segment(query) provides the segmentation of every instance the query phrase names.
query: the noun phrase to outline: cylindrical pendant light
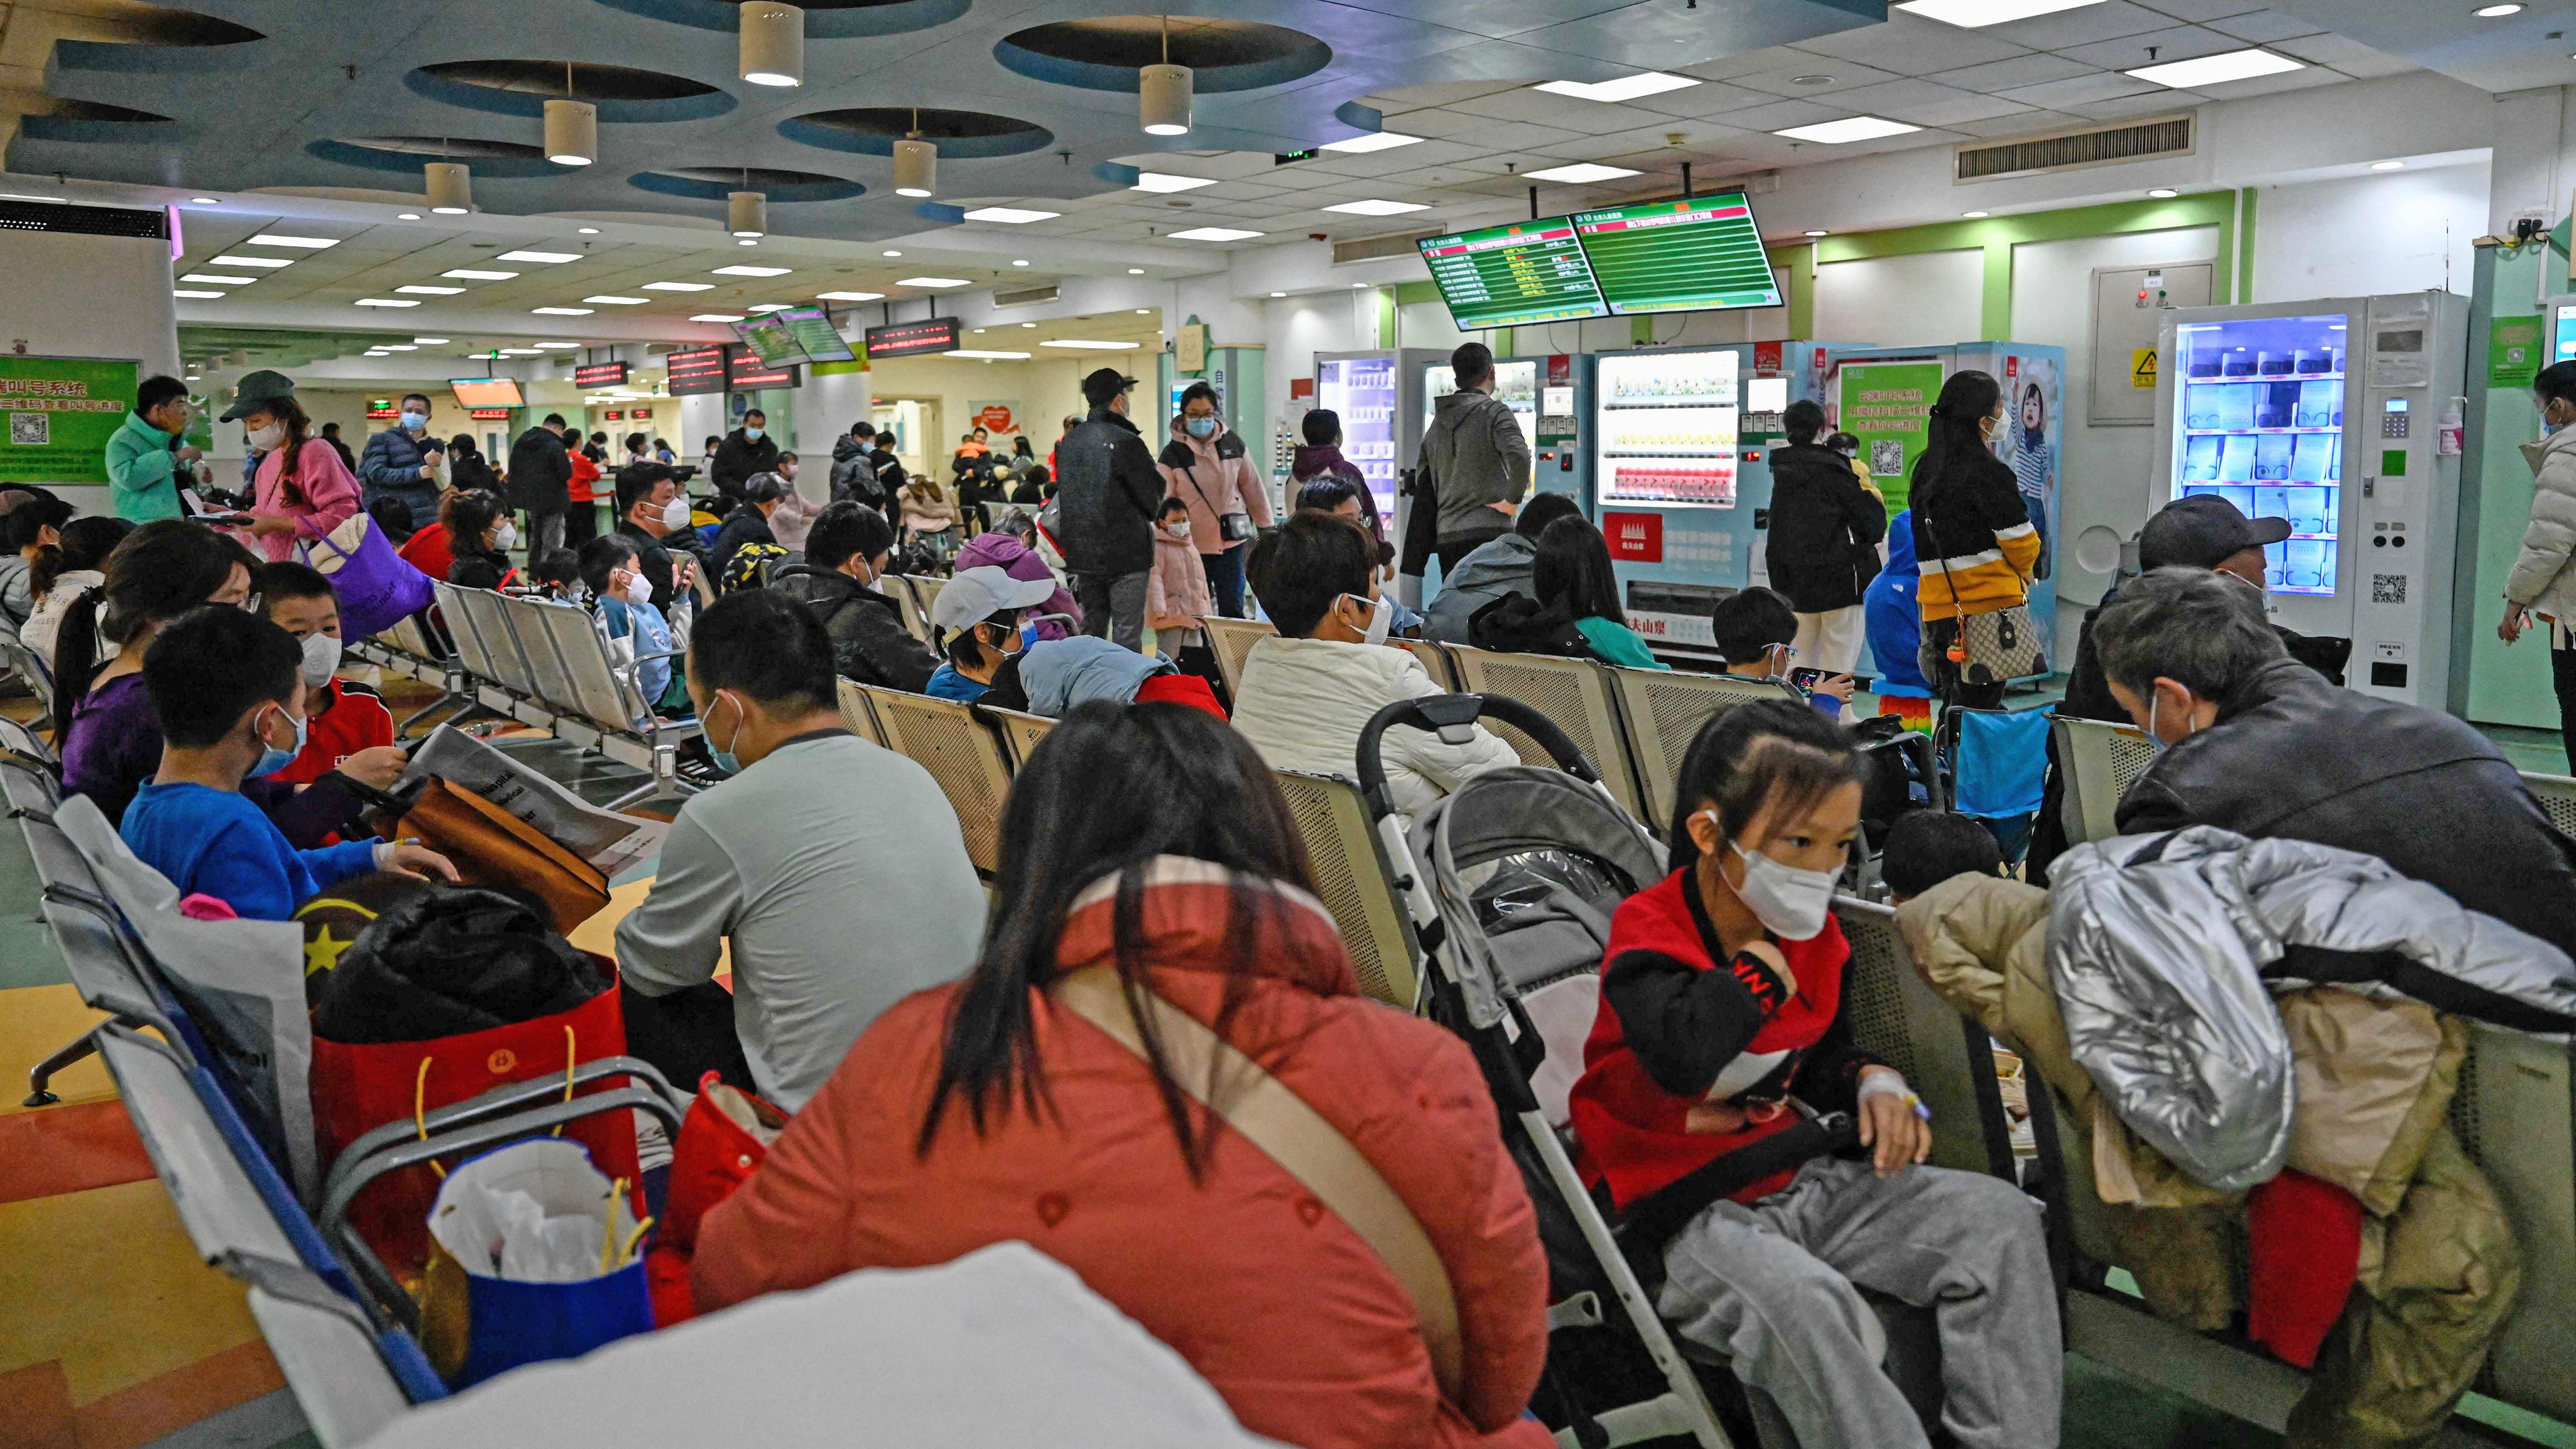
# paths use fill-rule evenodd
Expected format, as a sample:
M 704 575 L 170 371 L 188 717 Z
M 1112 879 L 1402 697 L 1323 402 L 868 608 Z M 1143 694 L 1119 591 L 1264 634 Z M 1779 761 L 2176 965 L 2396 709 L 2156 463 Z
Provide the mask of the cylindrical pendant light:
M 425 182 L 430 211 L 441 214 L 466 214 L 474 210 L 470 189 L 470 170 L 466 164 L 440 161 L 425 163 Z
M 738 190 L 729 193 L 728 222 L 730 232 L 736 237 L 756 238 L 766 234 L 766 198 L 762 192 L 747 190 Z
M 920 139 L 918 110 L 914 109 L 912 130 L 894 145 L 895 189 L 898 195 L 917 198 L 931 197 L 935 192 L 937 152 L 935 144 Z
M 740 9 L 739 78 L 751 84 L 792 88 L 803 83 L 804 13 L 801 8 L 774 0 L 745 0 Z
M 1162 63 L 1140 68 L 1140 124 L 1146 135 L 1173 136 L 1188 134 L 1192 128 L 1193 73 L 1190 67 L 1171 64 L 1169 52 L 1169 23 L 1167 15 L 1162 20 Z
M 544 103 L 544 148 L 547 159 L 556 164 L 571 166 L 588 166 L 597 159 L 597 109 L 592 103 L 566 99 L 550 99 Z

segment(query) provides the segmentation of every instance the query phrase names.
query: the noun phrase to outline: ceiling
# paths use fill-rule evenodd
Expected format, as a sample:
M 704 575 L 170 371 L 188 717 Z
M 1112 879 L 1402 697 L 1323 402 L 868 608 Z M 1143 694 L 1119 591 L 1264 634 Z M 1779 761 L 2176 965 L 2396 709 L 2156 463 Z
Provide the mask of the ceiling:
M 692 341 L 725 334 L 691 319 L 848 291 L 908 302 L 949 291 L 907 279 L 958 278 L 977 288 L 1126 272 L 1159 280 L 1223 268 L 1235 248 L 1483 224 L 1521 213 L 1533 184 L 1544 213 L 1673 190 L 1684 162 L 1700 184 L 1861 155 L 2073 127 L 2434 66 L 2502 81 L 2569 47 L 2523 31 L 2564 24 L 2576 0 L 2543 0 L 2507 22 L 2466 21 L 2424 0 L 2093 0 L 2045 16 L 1969 29 L 1858 0 L 1204 0 L 1171 17 L 1173 53 L 1199 70 L 1194 132 L 1165 140 L 1139 131 L 1133 67 L 1160 54 L 1161 22 L 1067 0 L 809 0 L 804 86 L 772 89 L 735 79 L 737 6 L 704 0 L 189 0 L 183 10 L 129 0 L 0 0 L 0 131 L 10 172 L 203 191 L 216 205 L 186 210 L 182 273 L 255 280 L 181 284 L 181 317 L 195 324 L 537 339 Z M 562 167 L 542 157 L 540 110 L 565 55 L 578 57 L 565 83 L 601 107 L 598 164 Z M 2179 91 L 2122 72 L 2255 46 L 2300 63 L 2285 74 Z M 890 142 L 924 101 L 923 130 L 942 142 L 938 197 L 925 203 L 892 195 Z M 472 151 L 476 215 L 422 215 L 421 162 Z M 770 194 L 769 233 L 745 247 L 724 231 L 722 197 L 747 167 Z M 1692 84 L 1612 104 L 1539 90 L 1539 81 L 1616 81 L 1651 69 Z M 1774 132 L 1861 114 L 1920 128 L 1849 145 L 1797 141 Z M 1576 162 L 1638 173 L 1583 184 L 1531 183 L 1526 174 Z M 1384 129 L 1415 144 L 1279 158 Z M 992 204 L 1045 214 L 1024 226 L 963 216 Z M 321 250 L 261 245 L 262 233 L 332 240 Z M 577 257 L 561 264 L 497 261 L 514 248 Z M 720 275 L 740 264 L 788 268 L 775 279 Z M 292 261 L 269 269 L 214 262 L 224 254 Z M 1199 226 L 1248 233 L 1221 241 L 1174 237 Z M 1333 212 L 1352 203 L 1402 203 L 1410 212 Z M 455 269 L 516 272 L 508 278 L 447 278 Z M 419 301 L 416 308 L 362 308 L 367 298 Z M 833 303 L 872 323 L 875 303 Z

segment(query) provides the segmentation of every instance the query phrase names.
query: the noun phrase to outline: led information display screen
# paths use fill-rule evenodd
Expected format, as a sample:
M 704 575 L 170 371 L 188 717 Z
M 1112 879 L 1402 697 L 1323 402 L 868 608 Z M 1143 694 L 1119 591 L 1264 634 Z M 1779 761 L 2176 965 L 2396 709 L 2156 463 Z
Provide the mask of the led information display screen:
M 525 406 L 519 383 L 512 379 L 480 378 L 450 379 L 450 386 L 458 405 L 470 409 L 478 407 L 515 408 Z
M 625 385 L 629 380 L 629 365 L 623 361 L 599 364 L 577 365 L 573 371 L 573 382 L 578 387 L 587 388 Z
M 1782 299 L 1747 198 L 1741 192 L 1685 200 L 1653 202 L 1577 214 L 1571 219 L 1604 301 L 1613 315 L 1782 305 Z
M 770 365 L 807 361 L 832 362 L 856 360 L 854 353 L 833 327 L 827 313 L 819 307 L 788 308 L 732 325 L 743 346 Z
M 800 385 L 801 372 L 797 364 L 769 364 L 747 350 L 733 349 L 729 357 L 728 386 L 734 390 L 746 390 L 776 388 L 794 388 Z
M 1420 240 L 1418 247 L 1461 331 L 1607 316 L 1604 300 L 1570 219 L 1560 217 Z
M 944 353 L 960 347 L 960 324 L 957 318 L 949 317 L 866 328 L 863 344 L 870 358 Z
M 672 352 L 666 356 L 668 390 L 674 396 L 718 393 L 726 390 L 726 348 L 720 345 Z

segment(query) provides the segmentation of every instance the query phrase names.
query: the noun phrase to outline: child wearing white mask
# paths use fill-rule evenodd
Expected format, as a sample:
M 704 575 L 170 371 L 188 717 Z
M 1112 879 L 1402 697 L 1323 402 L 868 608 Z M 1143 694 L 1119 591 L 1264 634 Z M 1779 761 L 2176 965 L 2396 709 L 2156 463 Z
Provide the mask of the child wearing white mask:
M 1156 632 L 1156 651 L 1167 660 L 1176 659 L 1181 649 L 1198 640 L 1205 617 L 1213 611 L 1212 590 L 1198 552 L 1192 542 L 1192 522 L 1184 499 L 1166 496 L 1155 529 L 1154 567 L 1147 579 L 1146 626 Z
M 390 786 L 407 763 L 407 754 L 395 745 L 395 723 L 379 694 L 365 683 L 336 677 L 343 656 L 338 603 L 330 579 L 304 564 L 285 562 L 265 565 L 256 573 L 252 587 L 267 617 L 297 639 L 304 658 L 300 667 L 305 689 L 306 741 L 291 763 L 270 777 L 291 784 L 308 784 L 334 769 L 379 790 Z
M 1683 1337 L 1730 1356 L 1736 1374 L 1771 1393 L 1802 1443 L 1925 1447 L 1925 1430 L 1882 1366 L 1884 1338 L 1860 1287 L 1935 1309 L 1943 1345 L 1944 1421 L 1963 1443 L 2056 1444 L 2062 1352 L 2041 1222 L 2033 1203 L 2000 1177 L 1921 1166 L 1932 1144 L 1928 1114 L 1900 1073 L 1857 1047 L 1844 999 L 1853 954 L 1831 909 L 1835 886 L 1859 833 L 1864 764 L 1846 731 L 1817 711 L 1787 700 L 1740 704 L 1706 725 L 1682 762 L 1673 804 L 1672 874 L 1617 909 L 1605 954 L 1600 1003 L 1569 1105 L 1589 1175 L 1614 1198 L 1628 1233 L 1660 1244 L 1665 1276 L 1656 1307 Z

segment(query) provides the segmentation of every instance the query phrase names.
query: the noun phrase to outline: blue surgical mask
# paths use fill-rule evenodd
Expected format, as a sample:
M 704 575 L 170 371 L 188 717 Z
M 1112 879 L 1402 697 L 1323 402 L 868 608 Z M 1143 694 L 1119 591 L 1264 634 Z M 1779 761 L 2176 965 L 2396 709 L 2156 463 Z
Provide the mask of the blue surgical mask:
M 713 763 L 719 771 L 728 776 L 739 774 L 744 769 L 734 750 L 715 747 L 712 729 L 712 715 L 715 709 L 712 704 L 707 712 L 709 719 L 703 731 Z M 738 743 L 741 725 L 739 721 L 741 706 L 736 704 L 738 722 L 732 739 L 732 743 Z M 729 697 L 719 693 L 716 703 L 728 702 Z
M 408 410 L 400 414 L 400 423 L 404 430 L 416 433 L 421 432 L 426 426 L 428 419 L 427 414 Z
M 1211 436 L 1216 429 L 1216 420 L 1212 417 L 1198 417 L 1185 420 L 1186 431 L 1193 437 L 1203 439 Z
M 746 440 L 757 441 L 763 437 L 765 431 L 762 427 L 746 426 L 744 430 Z
M 2160 700 L 2160 696 L 2150 694 L 2150 710 L 2146 729 L 2152 752 L 2157 755 L 2161 755 L 2173 746 L 2162 739 L 2156 728 Z
M 302 752 L 308 740 L 309 721 L 303 717 L 289 716 L 295 730 L 295 742 L 292 748 L 282 748 L 269 744 L 264 734 L 259 736 L 264 752 L 249 772 L 252 777 L 265 777 L 289 766 Z

